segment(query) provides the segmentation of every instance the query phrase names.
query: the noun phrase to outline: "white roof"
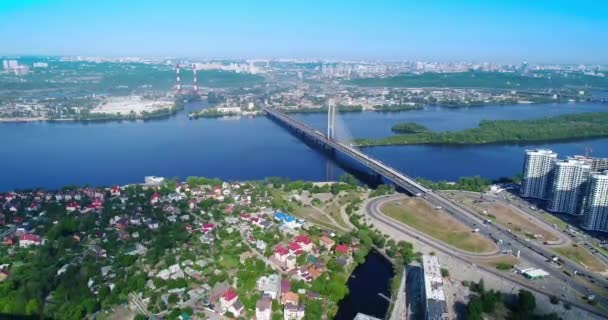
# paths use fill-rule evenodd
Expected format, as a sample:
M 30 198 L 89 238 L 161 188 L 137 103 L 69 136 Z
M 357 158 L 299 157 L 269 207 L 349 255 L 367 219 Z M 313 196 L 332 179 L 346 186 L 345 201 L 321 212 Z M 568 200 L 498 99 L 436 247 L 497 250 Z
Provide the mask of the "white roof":
M 541 269 L 533 269 L 531 270 L 526 270 L 524 273 L 530 277 L 535 278 L 544 277 L 549 275 L 550 274 Z
M 424 274 L 425 290 L 427 298 L 432 300 L 445 301 L 445 296 L 443 288 L 443 279 L 441 275 L 441 270 L 438 258 L 437 256 L 423 255 L 423 266 Z

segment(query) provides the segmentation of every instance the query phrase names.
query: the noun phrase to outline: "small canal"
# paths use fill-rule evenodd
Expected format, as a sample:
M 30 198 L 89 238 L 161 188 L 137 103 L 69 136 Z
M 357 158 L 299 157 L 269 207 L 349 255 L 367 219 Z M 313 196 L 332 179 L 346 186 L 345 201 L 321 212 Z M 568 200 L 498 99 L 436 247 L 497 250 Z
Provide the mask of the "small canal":
M 382 319 L 384 318 L 389 306 L 389 301 L 379 295 L 380 293 L 387 297 L 390 297 L 390 281 L 394 275 L 391 262 L 387 260 L 379 253 L 375 250 L 371 250 L 367 256 L 365 262 L 355 268 L 348 282 L 349 294 L 342 300 L 338 304 L 339 309 L 335 319 L 338 320 L 351 320 L 355 317 L 357 313 L 362 313 Z

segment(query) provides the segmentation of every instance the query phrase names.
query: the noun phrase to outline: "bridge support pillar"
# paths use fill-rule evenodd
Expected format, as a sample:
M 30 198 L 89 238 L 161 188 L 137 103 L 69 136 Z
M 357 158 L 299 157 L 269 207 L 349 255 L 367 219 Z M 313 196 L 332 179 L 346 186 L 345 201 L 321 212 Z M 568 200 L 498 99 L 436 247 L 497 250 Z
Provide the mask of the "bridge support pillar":
M 336 113 L 335 106 L 333 99 L 328 100 L 328 115 L 327 134 L 327 138 L 330 139 L 334 139 L 335 135 L 335 117 Z

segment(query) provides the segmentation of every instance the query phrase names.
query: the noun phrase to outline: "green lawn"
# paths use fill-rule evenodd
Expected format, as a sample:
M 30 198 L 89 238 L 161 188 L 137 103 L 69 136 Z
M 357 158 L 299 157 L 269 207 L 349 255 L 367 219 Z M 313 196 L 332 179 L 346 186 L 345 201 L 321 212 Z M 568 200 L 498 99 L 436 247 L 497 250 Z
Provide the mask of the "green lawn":
M 441 210 L 436 210 L 426 203 L 419 199 L 408 199 L 400 202 L 406 204 L 400 204 L 396 202 L 390 202 L 384 205 L 381 209 L 383 213 L 407 225 L 432 237 L 464 251 L 479 253 L 492 251 L 495 246 L 490 240 L 486 239 L 475 233 Z
M 600 272 L 604 272 L 606 269 L 606 265 L 605 265 L 590 253 L 584 249 L 579 247 L 575 247 L 565 247 L 552 249 L 557 253 L 578 263 L 589 268 L 591 271 Z
M 228 255 L 224 255 L 222 260 L 219 262 L 221 266 L 227 269 L 235 268 L 239 263 L 240 262 L 238 258 L 234 256 Z

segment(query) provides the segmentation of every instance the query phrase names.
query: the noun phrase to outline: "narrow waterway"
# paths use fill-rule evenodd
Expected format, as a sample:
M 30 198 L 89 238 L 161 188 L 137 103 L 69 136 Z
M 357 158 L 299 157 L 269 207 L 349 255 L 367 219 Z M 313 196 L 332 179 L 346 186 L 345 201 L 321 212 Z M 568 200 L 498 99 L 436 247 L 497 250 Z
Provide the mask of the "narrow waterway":
M 382 293 L 385 297 L 390 297 L 390 281 L 394 275 L 393 272 L 392 264 L 376 251 L 372 250 L 368 255 L 364 263 L 356 267 L 351 276 L 348 282 L 349 293 L 339 304 L 339 310 L 335 320 L 351 320 L 355 317 L 357 313 L 362 313 L 383 319 L 388 309 L 389 302 L 378 294 Z

